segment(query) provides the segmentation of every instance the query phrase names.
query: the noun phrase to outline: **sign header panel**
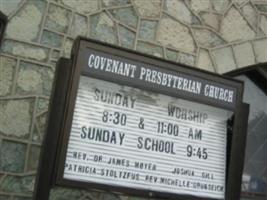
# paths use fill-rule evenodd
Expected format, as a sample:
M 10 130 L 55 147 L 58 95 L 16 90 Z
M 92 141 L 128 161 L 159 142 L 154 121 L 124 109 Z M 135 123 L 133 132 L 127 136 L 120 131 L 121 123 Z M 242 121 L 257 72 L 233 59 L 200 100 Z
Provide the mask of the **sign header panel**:
M 68 145 L 63 178 L 81 182 L 93 183 L 158 192 L 186 195 L 208 198 L 224 199 L 225 195 L 226 181 L 227 121 L 234 112 L 194 102 L 117 84 L 81 75 L 79 84 Z
M 106 52 L 102 52 L 88 48 L 84 48 L 80 53 L 79 61 L 83 67 L 83 72 L 91 76 L 102 79 L 111 80 L 121 80 L 122 82 L 129 83 L 129 81 L 142 88 L 146 87 L 152 89 L 160 90 L 174 96 L 186 96 L 190 98 L 194 98 L 200 100 L 230 109 L 235 109 L 237 97 L 237 92 L 236 88 L 231 86 L 194 75 L 182 72 L 180 72 L 157 66 L 150 63 L 141 62 L 120 56 L 117 56 Z

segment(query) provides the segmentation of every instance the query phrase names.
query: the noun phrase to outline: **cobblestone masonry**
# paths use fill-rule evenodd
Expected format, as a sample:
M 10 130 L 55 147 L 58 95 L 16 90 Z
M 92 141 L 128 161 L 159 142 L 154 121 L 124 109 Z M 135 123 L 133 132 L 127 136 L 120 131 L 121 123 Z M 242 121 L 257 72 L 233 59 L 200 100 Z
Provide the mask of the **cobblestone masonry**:
M 222 73 L 248 65 L 267 61 L 267 0 L 45 0 L 0 0 L 0 10 L 8 16 L 9 21 L 1 48 L 0 61 L 0 200 L 31 200 L 41 144 L 45 130 L 47 114 L 55 63 L 60 56 L 69 57 L 73 40 L 77 35 L 81 35 L 168 59 L 218 73 Z M 51 200 L 105 200 L 138 200 L 141 198 L 91 191 L 72 190 L 64 188 L 56 188 L 51 193 Z

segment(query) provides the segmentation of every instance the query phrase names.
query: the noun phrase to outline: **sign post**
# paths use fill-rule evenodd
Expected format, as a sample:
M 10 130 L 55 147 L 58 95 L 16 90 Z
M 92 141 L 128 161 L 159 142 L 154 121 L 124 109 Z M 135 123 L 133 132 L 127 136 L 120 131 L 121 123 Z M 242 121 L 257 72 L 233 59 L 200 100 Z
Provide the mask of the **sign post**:
M 237 154 L 243 160 L 245 141 L 246 134 L 240 132 L 239 126 L 246 124 L 246 119 L 239 116 L 244 107 L 242 101 L 243 83 L 227 78 L 137 53 L 79 37 L 75 43 L 72 53 L 71 65 L 68 73 L 68 87 L 55 96 L 51 108 L 59 106 L 62 108 L 58 129 L 53 131 L 53 116 L 56 111 L 51 110 L 51 118 L 48 124 L 48 134 L 59 135 L 56 139 L 57 143 L 54 147 L 56 152 L 52 155 L 53 170 L 47 173 L 48 178 L 50 173 L 50 185 L 42 187 L 47 188 L 58 185 L 82 188 L 91 188 L 100 189 L 150 197 L 162 197 L 190 199 L 230 199 L 238 192 L 229 189 L 228 185 L 237 185 L 241 183 L 241 175 L 236 175 L 237 170 L 243 170 L 236 159 Z M 61 105 L 56 104 L 61 94 L 67 97 Z M 39 180 L 37 184 L 37 190 L 42 186 Z M 45 199 L 40 194 L 38 200 Z M 58 81 L 58 86 L 65 81 Z M 39 175 L 43 172 L 40 166 Z

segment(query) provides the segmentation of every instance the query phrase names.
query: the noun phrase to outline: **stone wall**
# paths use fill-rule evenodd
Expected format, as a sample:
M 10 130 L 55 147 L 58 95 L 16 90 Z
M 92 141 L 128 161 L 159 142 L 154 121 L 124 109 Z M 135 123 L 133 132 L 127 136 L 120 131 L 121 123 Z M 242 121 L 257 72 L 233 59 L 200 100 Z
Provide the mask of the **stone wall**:
M 77 35 L 81 35 L 139 51 L 218 73 L 222 73 L 249 65 L 267 61 L 267 0 L 261 0 L 76 0 L 0 0 L 0 10 L 8 16 L 9 21 L 1 48 L 0 63 L 0 200 L 26 200 L 31 199 L 42 140 L 45 131 L 49 100 L 56 61 L 61 56 L 69 57 L 73 40 Z M 51 199 L 56 200 L 72 199 L 83 200 L 133 200 L 138 198 L 105 193 L 58 188 L 51 191 Z

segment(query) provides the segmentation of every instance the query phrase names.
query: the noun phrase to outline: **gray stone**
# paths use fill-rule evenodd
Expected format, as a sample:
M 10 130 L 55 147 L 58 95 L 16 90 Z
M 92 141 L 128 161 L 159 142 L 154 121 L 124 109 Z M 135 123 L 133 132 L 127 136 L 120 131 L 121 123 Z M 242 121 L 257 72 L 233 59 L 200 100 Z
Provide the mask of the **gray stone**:
M 37 112 L 37 115 L 46 111 L 48 111 L 49 101 L 48 99 L 43 98 L 39 97 L 38 100 L 36 114 Z
M 241 40 L 248 40 L 254 38 L 256 34 L 255 33 L 250 27 L 247 22 L 242 16 L 239 12 L 235 7 L 231 7 L 231 8 L 223 19 L 221 25 L 221 32 L 223 37 L 229 42 L 231 42 Z
M 29 154 L 27 165 L 27 171 L 36 171 L 38 166 L 38 164 L 40 153 L 40 147 L 35 145 L 32 145 L 30 149 Z
M 217 65 L 217 73 L 221 74 L 232 70 L 236 69 L 236 66 L 233 54 L 231 47 L 223 47 L 225 48 L 220 48 L 212 51 L 212 54 L 214 58 L 215 62 Z
M 162 45 L 169 46 L 173 47 L 177 49 L 180 49 L 186 52 L 193 53 L 195 52 L 196 48 L 194 40 L 191 34 L 189 29 L 184 25 L 168 17 L 163 17 L 160 22 L 159 24 L 157 41 L 161 43 Z
M 109 16 L 104 12 L 103 13 L 95 15 L 91 17 L 91 28 L 90 26 L 91 36 L 92 38 L 100 40 L 105 42 L 114 44 L 117 43 L 116 30 L 115 24 Z
M 136 28 L 137 26 L 137 20 L 138 22 L 137 16 L 133 8 L 131 7 L 126 7 L 128 8 L 123 8 L 115 9 L 110 11 L 113 16 L 122 23 L 131 27 Z
M 195 56 L 194 56 L 190 54 L 184 53 L 180 53 L 179 56 L 179 62 L 190 66 L 195 66 Z
M 36 41 L 39 32 L 46 3 L 42 1 L 29 1 L 19 12 L 19 13 L 12 18 L 11 19 L 8 23 L 7 29 L 6 30 L 6 34 L 8 37 L 20 40 L 32 41 Z
M 132 49 L 134 46 L 135 37 L 135 33 L 128 29 L 122 26 L 119 26 L 119 35 L 121 46 Z
M 0 200 L 13 200 L 11 198 L 13 197 L 5 195 L 0 195 Z
M 79 12 L 79 13 L 83 13 L 87 14 L 96 12 L 99 8 L 99 0 L 92 0 L 88 1 L 82 0 L 62 0 L 63 4 L 64 4 L 69 7 Z
M 102 192 L 101 197 L 100 199 L 105 200 L 120 200 L 119 196 L 111 193 L 103 193 Z
M 255 64 L 255 57 L 253 51 L 253 49 L 251 43 L 247 42 L 246 43 L 238 44 L 240 45 L 235 45 L 233 48 L 237 64 L 238 67 L 242 67 L 250 65 Z
M 224 44 L 225 43 L 223 39 L 215 32 L 211 30 L 204 28 L 194 28 L 193 31 L 195 35 L 196 40 L 198 43 L 199 44 L 204 47 L 213 47 Z
M 266 36 L 266 35 L 259 26 L 257 32 L 257 37 L 261 38 Z M 255 39 L 257 39 L 256 37 Z
M 115 6 L 120 6 L 130 4 L 130 0 L 103 0 L 103 3 L 104 7 Z
M 119 195 L 120 200 L 129 200 L 129 197 L 125 195 Z
M 32 69 L 22 69 L 24 70 L 20 70 L 19 74 L 18 83 L 19 88 L 24 91 L 37 92 L 41 85 L 42 84 L 41 75 L 39 72 Z
M 1 11 L 7 16 L 15 12 L 16 11 L 23 1 L 24 0 L 14 0 L 10 1 L 1 1 Z
M 192 13 L 185 4 L 184 1 L 180 0 L 167 0 L 169 1 L 165 1 L 165 7 L 164 7 L 169 14 L 179 20 L 185 23 L 190 24 L 191 24 L 193 19 L 193 15 Z
M 30 128 L 33 108 L 32 107 L 32 101 L 30 100 L 11 100 L 9 101 L 5 100 L 1 100 L 0 103 L 0 113 L 2 113 L 0 119 L 0 133 L 2 133 L 8 136 L 22 138 L 28 138 L 30 132 Z
M 202 23 L 198 16 L 194 15 L 192 15 L 192 25 L 195 25 L 202 26 Z
M 16 92 L 20 94 L 42 94 L 48 96 L 49 96 L 52 88 L 52 82 L 54 74 L 52 70 L 50 68 L 39 65 L 26 62 L 21 62 L 19 68 L 18 76 L 17 81 L 17 88 Z
M 255 4 L 256 8 L 260 11 L 263 12 L 267 12 L 267 6 L 266 2 L 261 4 L 259 1 L 259 4 Z
M 244 15 L 253 28 L 256 29 L 257 25 L 258 17 L 256 11 L 251 4 L 247 4 L 245 5 L 241 8 Z
M 38 125 L 41 136 L 42 134 L 43 136 L 46 130 L 47 115 L 47 113 L 43 113 L 42 115 L 36 117 L 36 121 Z
M 139 41 L 137 44 L 137 51 L 138 51 L 148 54 L 159 57 L 163 57 L 163 51 L 162 47 L 156 45 L 143 42 Z
M 194 10 L 196 12 L 204 11 L 208 11 L 210 7 L 210 0 L 203 0 L 199 1 L 193 0 L 191 2 L 191 6 L 192 10 Z
M 153 18 L 158 17 L 160 16 L 161 6 L 161 0 L 155 0 L 151 1 L 143 0 L 133 0 L 133 2 L 141 17 L 146 17 Z
M 260 18 L 260 27 L 265 34 L 266 36 L 267 34 L 267 15 L 265 16 L 266 15 L 261 15 Z
M 143 39 L 144 40 L 149 40 L 153 41 L 155 38 L 156 33 L 157 23 L 156 21 L 146 20 L 142 20 L 140 24 L 139 34 L 139 38 Z
M 131 196 L 126 200 L 150 200 L 150 199 L 139 197 L 135 197 Z M 154 200 L 156 200 L 155 198 Z M 151 198 L 151 200 L 152 200 L 152 199 Z M 159 199 L 158 198 L 158 200 L 159 200 Z
M 100 199 L 101 192 L 97 191 L 88 191 L 83 193 L 87 196 L 85 197 L 88 197 L 88 200 Z
M 16 198 L 16 196 L 12 199 L 15 200 L 32 200 L 32 197 L 21 197 L 17 196 Z
M 60 56 L 60 51 L 56 50 L 53 50 L 52 52 L 51 59 L 58 60 L 58 59 Z
M 262 39 L 258 40 L 257 40 L 253 42 L 253 44 L 255 52 L 256 57 L 256 61 L 260 63 L 261 62 L 266 62 L 267 60 L 267 38 Z
M 11 93 L 11 89 L 13 80 L 13 75 L 16 64 L 16 60 L 14 59 L 2 56 L 0 56 L 0 92 L 0 96 L 4 96 L 7 95 Z
M 64 43 L 63 49 L 63 53 L 65 57 L 69 58 L 71 54 L 71 50 L 73 45 L 73 40 L 69 38 L 67 38 Z
M 34 176 L 17 176 L 7 175 L 2 182 L 0 186 L 0 191 L 8 192 L 13 193 L 22 193 L 27 195 L 32 194 L 34 186 Z
M 32 141 L 41 143 L 42 139 L 42 137 L 41 133 L 38 132 L 40 131 L 38 131 L 36 123 L 35 124 L 33 128 L 32 139 Z
M 178 52 L 170 49 L 166 49 L 166 56 L 168 60 L 175 61 L 176 62 L 178 58 Z
M 233 0 L 233 3 L 235 3 L 239 5 L 243 4 L 244 3 L 250 1 L 248 0 Z
M 26 153 L 27 146 L 25 144 L 13 142 L 5 140 L 2 140 L 1 144 L 0 153 L 0 170 L 3 171 L 10 172 L 14 172 L 19 173 L 24 172 L 24 165 Z
M 45 26 L 50 29 L 53 30 L 60 32 L 66 33 L 66 30 L 67 32 L 70 21 L 70 16 L 71 18 L 70 12 L 66 9 L 63 8 L 55 5 L 51 3 L 48 12 L 48 14 L 46 20 Z M 67 1 L 70 2 L 77 2 L 75 1 Z
M 75 38 L 80 35 L 81 36 L 86 36 L 87 34 L 88 27 L 87 26 L 87 17 L 81 15 L 75 14 L 74 15 L 73 20 L 71 28 L 70 35 L 74 38 Z
M 2 48 L 3 52 L 17 56 L 25 58 L 33 59 L 34 60 L 43 61 L 47 60 L 49 51 L 47 48 L 42 47 L 34 45 L 31 45 L 24 43 L 17 42 L 9 40 L 5 40 L 2 45 Z
M 43 34 L 41 39 L 41 43 L 47 46 L 52 47 L 60 48 L 62 46 L 63 40 L 63 36 L 60 35 L 56 33 L 48 31 L 43 31 Z
M 214 10 L 220 13 L 223 13 L 228 6 L 230 2 L 228 1 L 230 0 L 212 0 L 211 2 L 213 6 Z
M 200 49 L 199 52 L 197 64 L 197 67 L 201 69 L 209 71 L 214 72 L 214 69 L 210 55 L 208 51 L 204 49 Z
M 83 191 L 81 190 L 76 189 L 75 191 L 75 189 L 71 189 L 56 187 L 51 190 L 49 200 L 63 200 L 80 199 L 83 195 Z
M 203 20 L 205 24 L 213 28 L 217 31 L 219 30 L 219 26 L 221 18 L 221 15 L 215 13 L 209 12 L 201 12 L 200 15 Z

